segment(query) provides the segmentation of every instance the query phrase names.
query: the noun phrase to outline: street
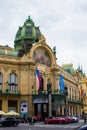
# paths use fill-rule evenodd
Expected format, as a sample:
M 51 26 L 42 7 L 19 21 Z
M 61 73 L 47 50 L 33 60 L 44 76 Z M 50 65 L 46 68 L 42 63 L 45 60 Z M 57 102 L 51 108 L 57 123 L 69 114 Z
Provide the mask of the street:
M 82 125 L 83 124 L 83 120 L 81 120 L 77 123 L 63 124 L 48 124 L 40 123 L 36 123 L 33 125 L 29 125 L 27 122 L 26 124 L 22 123 L 20 124 L 16 127 L 0 127 L 0 130 L 51 130 L 49 129 L 54 130 L 73 130 L 78 127 Z

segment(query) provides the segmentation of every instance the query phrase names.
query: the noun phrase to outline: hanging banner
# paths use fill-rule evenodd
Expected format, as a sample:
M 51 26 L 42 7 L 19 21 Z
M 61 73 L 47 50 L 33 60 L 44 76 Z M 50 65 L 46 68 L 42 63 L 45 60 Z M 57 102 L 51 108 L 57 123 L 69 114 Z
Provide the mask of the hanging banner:
M 27 116 L 28 112 L 28 102 L 26 101 L 22 101 L 20 105 L 20 111 L 21 115 L 22 115 L 26 114 Z

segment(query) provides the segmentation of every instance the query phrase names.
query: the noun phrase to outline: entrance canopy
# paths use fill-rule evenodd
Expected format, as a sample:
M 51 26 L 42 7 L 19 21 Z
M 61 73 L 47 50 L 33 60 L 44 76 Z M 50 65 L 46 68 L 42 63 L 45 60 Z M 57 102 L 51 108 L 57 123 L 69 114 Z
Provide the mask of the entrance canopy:
M 0 115 L 7 115 L 4 111 L 0 110 Z
M 20 114 L 16 112 L 12 111 L 5 113 L 10 116 L 10 115 L 13 116 L 19 116 Z

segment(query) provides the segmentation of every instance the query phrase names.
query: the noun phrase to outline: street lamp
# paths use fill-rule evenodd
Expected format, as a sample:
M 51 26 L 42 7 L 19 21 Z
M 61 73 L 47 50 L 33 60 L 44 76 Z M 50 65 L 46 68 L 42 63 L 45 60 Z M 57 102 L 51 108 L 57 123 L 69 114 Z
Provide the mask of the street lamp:
M 47 83 L 47 87 L 48 97 L 48 103 L 49 113 L 49 117 L 53 116 L 52 115 L 52 108 L 51 95 L 51 90 L 52 92 L 51 88 L 52 84 L 50 81 Z

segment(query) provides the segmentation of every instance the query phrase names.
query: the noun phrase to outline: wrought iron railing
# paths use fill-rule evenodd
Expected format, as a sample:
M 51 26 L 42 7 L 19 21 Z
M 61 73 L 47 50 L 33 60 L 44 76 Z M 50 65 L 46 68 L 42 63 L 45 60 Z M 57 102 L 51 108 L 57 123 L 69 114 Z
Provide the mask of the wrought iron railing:
M 20 95 L 20 91 L 16 90 L 11 90 L 5 89 L 7 90 L 0 90 L 0 95 L 6 94 L 6 95 L 10 94 L 8 95 L 13 95 L 11 94 L 16 95 Z

